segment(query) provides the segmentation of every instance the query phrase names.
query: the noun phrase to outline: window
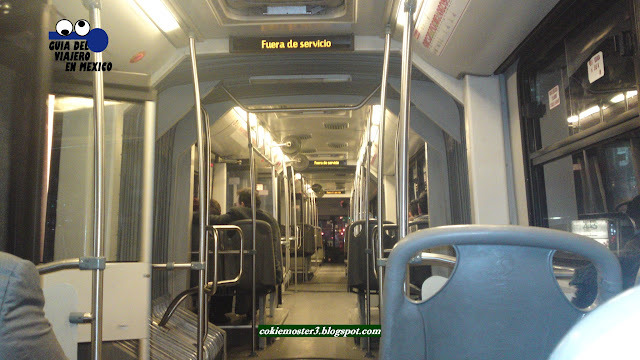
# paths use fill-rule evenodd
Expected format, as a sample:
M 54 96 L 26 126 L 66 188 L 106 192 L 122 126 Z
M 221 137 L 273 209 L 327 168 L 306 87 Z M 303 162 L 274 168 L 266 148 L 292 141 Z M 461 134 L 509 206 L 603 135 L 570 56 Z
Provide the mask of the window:
M 632 284 L 640 264 L 640 237 L 634 236 L 640 229 L 640 123 L 638 98 L 637 39 L 632 1 L 623 0 L 613 1 L 591 0 L 568 1 L 562 0 L 556 9 L 530 37 L 531 41 L 522 48 L 518 67 L 520 108 L 525 156 L 530 224 L 585 235 L 607 247 L 620 258 L 625 286 Z M 585 261 L 569 254 L 557 253 L 553 263 L 569 274 L 559 281 L 564 294 L 589 292 L 589 296 L 577 295 L 573 303 L 582 308 L 592 303 L 594 292 L 587 289 L 597 285 Z M 588 285 L 579 282 L 587 279 Z

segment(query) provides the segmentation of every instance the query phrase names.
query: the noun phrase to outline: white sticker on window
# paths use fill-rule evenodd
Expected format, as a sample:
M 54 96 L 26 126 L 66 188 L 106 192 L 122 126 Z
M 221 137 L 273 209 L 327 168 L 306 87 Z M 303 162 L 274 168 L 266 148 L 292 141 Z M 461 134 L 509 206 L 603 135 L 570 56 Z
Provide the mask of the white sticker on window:
M 548 93 L 549 101 L 549 106 L 550 110 L 553 109 L 559 105 L 560 105 L 560 101 L 559 86 L 557 85 L 551 89 Z
M 603 54 L 601 50 L 591 58 L 588 62 L 588 78 L 590 83 L 592 83 L 604 76 L 604 67 Z

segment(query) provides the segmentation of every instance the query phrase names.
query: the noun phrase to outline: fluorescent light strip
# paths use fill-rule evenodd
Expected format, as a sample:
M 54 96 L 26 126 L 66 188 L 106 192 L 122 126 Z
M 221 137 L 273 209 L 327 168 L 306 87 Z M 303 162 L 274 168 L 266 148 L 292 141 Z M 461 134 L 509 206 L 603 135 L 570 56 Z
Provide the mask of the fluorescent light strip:
M 175 17 L 166 6 L 162 0 L 135 0 L 136 3 L 162 32 L 168 33 L 177 29 L 180 27 Z
M 252 76 L 248 79 L 251 84 L 275 84 L 308 83 L 334 83 L 351 82 L 352 78 L 350 74 L 325 74 L 321 75 L 276 75 L 256 76 Z

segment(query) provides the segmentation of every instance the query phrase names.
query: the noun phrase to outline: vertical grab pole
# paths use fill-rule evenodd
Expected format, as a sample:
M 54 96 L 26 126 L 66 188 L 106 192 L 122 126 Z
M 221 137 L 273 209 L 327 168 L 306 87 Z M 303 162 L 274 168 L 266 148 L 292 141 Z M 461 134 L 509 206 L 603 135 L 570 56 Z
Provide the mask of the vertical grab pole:
M 410 121 L 410 101 L 412 60 L 411 53 L 411 47 L 413 27 L 413 12 L 415 9 L 415 0 L 405 0 L 404 5 L 406 20 L 403 36 L 401 68 L 400 114 L 399 125 L 399 139 L 398 143 L 399 149 L 398 153 L 399 171 L 397 178 L 398 184 L 397 188 L 398 206 L 398 222 L 399 238 L 404 239 L 408 232 L 408 206 L 407 202 L 408 176 L 408 132 Z
M 211 151 L 211 144 L 210 121 L 209 116 L 205 109 L 201 107 L 201 111 L 203 114 L 203 125 L 205 133 L 205 158 L 204 162 L 206 170 L 206 188 L 205 192 L 206 196 L 206 203 L 205 207 L 206 211 L 205 220 L 205 225 L 207 229 L 210 224 L 210 206 L 212 182 Z M 209 248 L 208 231 L 205 238 L 205 262 L 204 271 L 205 285 L 208 281 L 209 277 L 208 266 Z M 209 308 L 205 302 L 203 322 L 204 327 L 203 342 L 208 335 L 208 330 Z M 213 282 L 212 292 L 208 295 L 213 295 L 217 288 L 217 277 Z M 217 255 L 214 255 L 214 270 L 217 265 Z M 213 235 L 217 238 L 217 233 Z M 213 250 L 217 252 L 217 248 Z
M 278 201 L 277 192 L 277 185 L 278 187 L 277 180 L 277 176 L 275 166 L 274 164 L 272 167 L 272 213 L 275 219 L 275 217 L 277 217 Z
M 381 117 L 379 125 L 378 138 L 378 166 L 377 203 L 378 207 L 377 211 L 378 239 L 377 238 L 378 250 L 375 258 L 383 260 L 384 254 L 382 246 L 383 238 L 383 221 L 384 213 L 382 196 L 384 192 L 383 188 L 384 174 L 384 136 L 386 108 L 386 92 L 388 72 L 388 66 L 390 51 L 390 26 L 387 24 L 386 29 L 382 78 L 381 91 L 381 99 L 380 103 L 381 109 Z M 382 294 L 383 288 L 383 277 L 384 265 L 378 264 L 378 277 L 379 293 Z M 380 314 L 382 314 L 383 308 L 383 296 L 379 295 L 379 304 Z M 379 319 L 382 320 L 382 315 Z
M 144 119 L 143 161 L 142 182 L 143 185 L 141 217 L 142 224 L 141 235 L 141 262 L 147 266 L 148 274 L 151 274 L 153 233 L 153 205 L 154 183 L 155 140 L 156 126 L 156 103 L 151 101 L 145 102 Z M 146 332 L 146 337 L 140 340 L 139 345 L 139 360 L 150 360 L 150 331 L 148 326 Z M 145 280 L 147 288 L 145 290 L 150 296 L 151 292 L 151 276 Z M 148 319 L 151 319 L 151 303 L 149 303 L 146 310 Z
M 290 213 L 291 207 L 290 203 L 290 199 L 288 173 L 284 159 L 284 155 L 282 162 L 283 170 L 283 180 L 284 200 L 284 204 L 283 208 L 285 209 L 284 213 L 285 217 L 285 240 L 286 238 L 285 247 L 286 260 L 285 263 L 287 272 L 291 275 L 290 262 L 290 238 L 291 234 L 290 230 L 291 224 Z M 290 282 L 290 276 L 289 279 Z
M 295 172 L 291 163 L 292 185 L 292 195 L 293 201 L 292 212 L 293 216 L 294 238 L 295 238 L 294 245 L 294 292 L 297 291 L 298 275 L 298 243 L 299 239 L 298 238 L 297 215 L 297 210 L 296 212 L 297 206 L 296 193 L 295 180 L 296 182 L 295 176 Z
M 372 114 L 371 112 L 367 118 L 366 131 L 366 161 L 364 173 L 364 203 L 365 223 L 366 255 L 366 324 L 371 326 L 371 295 L 370 272 L 371 260 L 372 254 L 370 245 L 371 243 L 369 227 L 370 223 L 369 208 L 369 194 L 371 152 L 372 143 L 371 138 Z M 371 350 L 371 338 L 367 336 L 367 352 L 365 357 L 373 357 Z
M 94 126 L 94 211 L 93 234 L 93 249 L 92 256 L 97 260 L 104 257 L 104 189 L 103 185 L 104 155 L 104 83 L 103 72 L 95 71 L 93 79 L 93 94 L 94 100 L 93 104 Z M 91 349 L 91 359 L 98 360 L 102 358 L 103 299 L 104 270 L 98 267 L 92 270 L 92 294 Z M 97 28 L 101 28 L 101 0 L 85 0 L 84 5 L 90 12 L 91 23 Z M 103 59 L 102 52 L 94 52 L 94 61 L 101 63 Z
M 398 132 L 398 174 L 397 178 L 398 184 L 397 200 L 398 206 L 398 221 L 399 239 L 401 240 L 405 238 L 408 232 L 408 140 L 408 130 L 410 122 L 410 103 L 412 62 L 411 55 L 411 47 L 413 28 L 413 12 L 415 8 L 415 0 L 405 0 L 404 7 L 406 19 L 406 24 L 403 35 L 401 69 L 400 113 Z M 407 274 L 405 282 L 405 291 L 408 296 L 410 293 L 410 278 L 409 265 L 407 265 Z
M 252 351 L 250 356 L 256 356 L 256 341 L 255 337 L 256 333 L 256 313 L 255 309 L 256 299 L 256 198 L 255 200 L 256 179 L 254 165 L 254 150 L 252 142 L 250 119 L 250 113 L 246 112 L 247 131 L 249 156 L 251 196 L 252 222 L 252 306 L 251 310 L 252 314 Z
M 205 288 L 206 279 L 205 274 L 206 252 L 206 208 L 208 208 L 206 169 L 205 168 L 205 146 L 203 132 L 203 122 L 201 106 L 198 75 L 197 68 L 195 42 L 195 38 L 191 35 L 189 39 L 191 61 L 194 85 L 195 113 L 196 117 L 197 137 L 199 181 L 199 262 L 200 267 L 198 271 L 199 275 L 198 290 L 198 313 L 197 336 L 197 359 L 202 360 L 204 355 L 203 343 L 206 323 L 205 314 L 206 309 Z

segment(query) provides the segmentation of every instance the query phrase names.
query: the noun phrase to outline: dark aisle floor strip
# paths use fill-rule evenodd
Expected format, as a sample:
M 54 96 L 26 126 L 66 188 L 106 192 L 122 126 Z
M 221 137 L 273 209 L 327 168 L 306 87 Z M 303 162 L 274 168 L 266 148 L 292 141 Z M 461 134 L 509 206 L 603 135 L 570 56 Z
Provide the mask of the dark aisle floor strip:
M 329 265 L 325 264 L 319 268 L 313 280 L 305 284 L 298 283 L 298 291 L 288 291 L 283 294 L 283 303 L 285 308 L 290 311 L 285 324 L 325 325 L 352 324 L 357 324 L 357 298 L 355 294 L 346 292 L 346 278 L 344 265 Z M 264 350 L 258 352 L 258 359 L 363 359 L 365 352 L 355 345 L 354 338 L 286 337 L 278 339 Z M 248 358 L 250 352 L 250 347 L 232 348 L 229 352 L 229 358 L 234 359 Z

